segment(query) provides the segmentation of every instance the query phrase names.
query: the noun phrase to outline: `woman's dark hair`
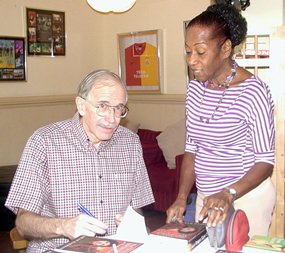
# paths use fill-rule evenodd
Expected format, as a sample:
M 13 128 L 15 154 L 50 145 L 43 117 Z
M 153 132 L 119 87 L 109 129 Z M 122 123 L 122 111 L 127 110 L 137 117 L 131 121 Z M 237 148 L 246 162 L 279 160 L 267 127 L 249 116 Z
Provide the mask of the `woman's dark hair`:
M 197 25 L 209 27 L 213 27 L 213 34 L 212 38 L 220 38 L 229 39 L 232 43 L 232 48 L 238 45 L 245 40 L 247 32 L 247 24 L 246 20 L 234 6 L 226 4 L 216 4 L 210 6 L 203 12 L 194 18 L 188 23 L 187 28 Z

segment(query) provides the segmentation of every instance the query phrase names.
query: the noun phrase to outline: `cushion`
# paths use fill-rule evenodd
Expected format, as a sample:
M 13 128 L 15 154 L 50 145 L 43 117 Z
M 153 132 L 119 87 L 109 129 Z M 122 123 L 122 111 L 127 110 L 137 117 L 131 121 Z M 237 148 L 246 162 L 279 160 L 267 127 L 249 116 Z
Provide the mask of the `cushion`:
M 163 154 L 167 163 L 168 168 L 175 168 L 175 157 L 180 154 L 183 154 L 185 150 L 185 119 L 183 119 L 167 127 L 161 134 L 156 137 L 158 142 L 159 147 L 160 147 L 163 152 Z
M 144 162 L 145 160 L 145 165 L 147 166 L 158 163 L 165 162 L 162 151 L 159 147 L 157 143 L 142 143 L 143 154 Z
M 161 131 L 157 131 L 148 129 L 144 129 L 140 128 L 138 131 L 138 133 L 140 140 L 142 144 L 145 143 L 153 143 L 157 144 L 157 140 L 156 138 L 160 133 L 161 135 Z

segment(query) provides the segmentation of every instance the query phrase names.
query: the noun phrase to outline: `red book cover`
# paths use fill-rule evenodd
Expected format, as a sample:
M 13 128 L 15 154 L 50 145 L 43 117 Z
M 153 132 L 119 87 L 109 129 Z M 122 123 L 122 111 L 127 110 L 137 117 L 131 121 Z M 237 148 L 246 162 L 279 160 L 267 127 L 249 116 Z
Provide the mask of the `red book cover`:
M 123 253 L 127 253 L 131 252 L 143 244 L 139 243 L 105 238 L 93 237 L 81 236 L 77 238 L 58 248 L 54 250 L 55 252 L 72 253 L 113 253 L 115 252 L 114 247 L 116 248 L 117 252 Z
M 203 241 L 207 236 L 206 225 L 204 224 L 195 223 L 183 224 L 175 223 L 171 223 L 163 226 L 153 231 L 152 234 L 167 237 L 179 239 L 183 239 L 188 241 L 188 245 L 189 251 L 193 249 Z

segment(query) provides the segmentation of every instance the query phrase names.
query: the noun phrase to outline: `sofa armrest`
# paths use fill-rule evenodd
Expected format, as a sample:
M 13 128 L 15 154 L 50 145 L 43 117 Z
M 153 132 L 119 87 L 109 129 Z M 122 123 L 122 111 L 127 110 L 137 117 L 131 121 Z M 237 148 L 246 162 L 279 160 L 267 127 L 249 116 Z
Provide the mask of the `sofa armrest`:
M 175 167 L 176 172 L 176 176 L 177 180 L 176 189 L 177 195 L 179 191 L 180 176 L 181 168 L 184 154 L 180 154 L 175 157 L 176 169 Z

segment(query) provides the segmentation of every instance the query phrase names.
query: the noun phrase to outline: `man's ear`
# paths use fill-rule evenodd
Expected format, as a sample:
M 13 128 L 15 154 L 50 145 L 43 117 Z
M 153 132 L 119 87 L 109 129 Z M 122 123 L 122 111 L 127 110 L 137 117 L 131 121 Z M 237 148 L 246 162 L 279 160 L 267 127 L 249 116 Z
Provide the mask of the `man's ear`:
M 78 96 L 77 96 L 75 100 L 77 108 L 77 110 L 82 117 L 83 115 L 84 117 L 86 108 L 85 105 L 85 100 L 82 98 Z
M 232 44 L 230 40 L 228 38 L 224 43 L 222 47 L 222 50 L 224 54 L 225 58 L 227 58 L 231 56 L 232 54 Z

